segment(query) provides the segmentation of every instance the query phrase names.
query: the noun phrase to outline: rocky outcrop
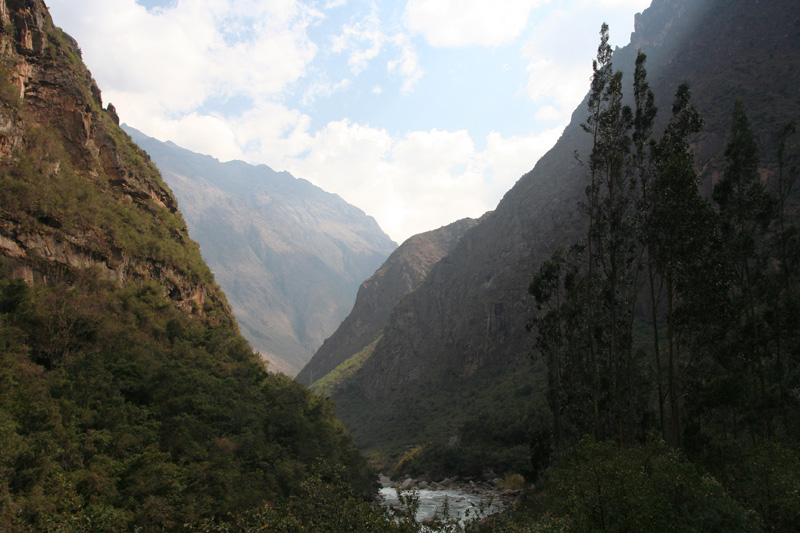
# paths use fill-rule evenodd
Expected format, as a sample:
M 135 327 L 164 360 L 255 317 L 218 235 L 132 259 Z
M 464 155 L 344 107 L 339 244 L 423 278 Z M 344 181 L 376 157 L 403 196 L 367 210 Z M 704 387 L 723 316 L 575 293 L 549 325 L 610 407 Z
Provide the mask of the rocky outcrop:
M 359 284 L 376 270 L 396 246 L 372 218 L 340 198 L 286 172 L 277 172 L 264 165 L 255 166 L 239 161 L 223 163 L 211 157 L 190 152 L 171 143 L 158 141 L 132 128 L 123 126 L 133 139 L 148 152 L 178 199 L 193 238 L 197 240 L 205 259 L 228 298 L 245 337 L 270 363 L 271 369 L 293 376 L 305 365 L 327 337 L 333 333 L 352 307 Z
M 0 213 L 0 257 L 5 273 L 38 283 L 67 279 L 79 270 L 94 269 L 101 278 L 118 282 L 157 279 L 169 299 L 189 313 L 204 316 L 209 305 L 222 311 L 214 314 L 233 325 L 233 316 L 189 235 L 175 200 L 147 155 L 119 129 L 113 118 L 113 105 L 103 110 L 100 90 L 83 64 L 76 41 L 55 27 L 43 3 L 18 0 L 0 0 L 0 54 L 3 66 L 0 75 L 0 170 L 4 179 L 3 204 Z
M 407 294 L 416 289 L 437 262 L 449 253 L 464 233 L 478 222 L 473 219 L 464 219 L 441 228 L 413 236 L 404 242 L 371 277 L 362 283 L 352 310 L 333 335 L 328 338 L 296 378 L 298 382 L 308 385 L 323 377 L 350 357 L 362 350 L 379 337 L 388 321 L 394 306 Z

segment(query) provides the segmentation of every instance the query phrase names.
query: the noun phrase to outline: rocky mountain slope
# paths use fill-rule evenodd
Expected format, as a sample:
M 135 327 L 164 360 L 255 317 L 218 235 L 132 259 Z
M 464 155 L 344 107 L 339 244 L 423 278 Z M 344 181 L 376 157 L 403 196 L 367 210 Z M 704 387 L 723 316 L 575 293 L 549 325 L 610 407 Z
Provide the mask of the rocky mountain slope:
M 352 306 L 360 283 L 372 274 L 397 246 L 381 229 L 375 220 L 340 198 L 286 172 L 277 172 L 264 165 L 254 166 L 238 161 L 222 163 L 211 157 L 194 153 L 167 142 L 161 142 L 127 126 L 123 126 L 137 144 L 146 150 L 175 194 L 192 236 L 199 243 L 202 254 L 228 298 L 244 335 L 269 362 L 272 370 L 294 376 L 347 315 Z
M 68 36 L 51 28 L 49 16 L 40 3 L 3 2 L 1 12 L 3 25 L 2 120 L 0 127 L 0 156 L 4 164 L 4 182 L 0 223 L 0 246 L 5 274 L 32 282 L 46 282 L 59 279 L 62 272 L 74 268 L 95 268 L 101 278 L 122 283 L 135 280 L 157 279 L 177 306 L 196 315 L 203 315 L 207 309 L 214 309 L 230 326 L 234 324 L 228 306 L 188 234 L 175 200 L 146 155 L 115 125 L 113 106 L 102 109 L 100 90 L 80 62 L 77 44 Z M 36 183 L 28 180 L 30 174 L 38 177 Z
M 324 468 L 334 472 L 345 493 L 367 497 L 372 480 L 346 432 L 332 415 L 332 405 L 286 377 L 269 373 L 238 330 L 228 304 L 188 232 L 175 200 L 147 155 L 119 128 L 112 104 L 103 109 L 100 90 L 83 64 L 77 43 L 54 26 L 43 0 L 0 0 L 0 459 L 0 531 L 122 531 L 229 530 L 234 521 L 241 529 L 268 502 L 288 501 L 311 478 L 320 479 Z
M 574 158 L 575 153 L 585 160 L 590 152 L 590 138 L 580 127 L 587 113 L 584 101 L 554 148 L 506 194 L 495 211 L 464 235 L 453 251 L 434 267 L 422 285 L 396 305 L 382 338 L 360 370 L 330 395 L 338 405 L 338 412 L 362 448 L 375 448 L 462 436 L 480 425 L 484 434 L 504 432 L 493 423 L 498 420 L 517 421 L 536 414 L 529 411 L 542 404 L 535 367 L 529 360 L 531 338 L 524 327 L 532 311 L 527 289 L 532 274 L 559 244 L 572 242 L 584 233 L 585 221 L 576 209 L 586 187 L 586 171 Z M 614 67 L 624 71 L 628 95 L 636 54 L 639 49 L 648 54 L 648 76 L 660 110 L 658 122 L 664 126 L 678 84 L 689 81 L 695 104 L 707 123 L 695 141 L 696 159 L 707 194 L 719 173 L 734 100 L 743 98 L 756 135 L 765 147 L 774 146 L 779 129 L 788 119 L 800 119 L 800 3 L 783 0 L 755 4 L 743 0 L 727 1 L 654 0 L 652 6 L 636 17 L 636 28 L 629 45 L 614 52 Z M 766 174 L 774 168 L 774 150 L 765 150 L 761 163 Z
M 310 385 L 326 376 L 338 366 L 373 343 L 380 337 L 394 307 L 405 295 L 417 288 L 434 265 L 450 252 L 464 233 L 476 224 L 476 220 L 464 219 L 438 229 L 413 236 L 404 242 L 371 277 L 362 283 L 352 310 L 333 335 L 328 338 L 296 378 L 301 384 Z

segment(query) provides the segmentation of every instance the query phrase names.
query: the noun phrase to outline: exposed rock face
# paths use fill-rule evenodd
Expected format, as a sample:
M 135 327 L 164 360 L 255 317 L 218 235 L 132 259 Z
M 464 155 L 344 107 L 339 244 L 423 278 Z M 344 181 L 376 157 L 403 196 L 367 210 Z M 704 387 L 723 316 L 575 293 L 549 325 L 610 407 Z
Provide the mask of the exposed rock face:
M 157 140 L 125 126 L 132 138 L 148 152 L 177 197 L 188 224 L 191 236 L 198 241 L 204 257 L 228 297 L 244 336 L 270 363 L 270 369 L 293 376 L 304 366 L 326 338 L 337 328 L 352 306 L 360 283 L 375 271 L 396 246 L 372 218 L 340 198 L 286 172 L 276 172 L 264 165 L 254 166 L 238 161 L 225 163 Z
M 196 243 L 191 241 L 174 199 L 149 158 L 120 131 L 110 113 L 102 108 L 100 90 L 83 64 L 76 41 L 54 27 L 46 8 L 39 2 L 0 0 L 0 55 L 3 61 L 0 97 L 0 170 L 7 194 L 0 209 L 0 265 L 10 277 L 22 277 L 35 284 L 64 278 L 74 269 L 95 268 L 102 278 L 119 281 L 157 279 L 174 304 L 195 315 L 205 315 L 208 306 L 219 309 L 224 320 L 233 324 L 233 316 L 199 255 Z M 103 222 L 105 214 L 125 222 L 126 229 L 111 228 Z M 24 181 L 31 174 L 39 175 L 39 184 Z M 153 227 L 159 234 L 145 237 L 144 229 Z M 81 197 L 74 204 L 69 195 L 76 193 Z
M 352 310 L 333 335 L 328 338 L 296 378 L 300 383 L 311 385 L 313 381 L 323 377 L 351 356 L 363 349 L 379 337 L 388 321 L 392 310 L 402 297 L 417 288 L 436 263 L 451 251 L 463 234 L 478 222 L 472 219 L 464 219 L 438 229 L 412 236 L 401 245 L 371 277 L 362 283 Z
M 458 410 L 466 414 L 483 401 L 481 389 L 466 398 L 459 391 L 491 371 L 495 384 L 527 365 L 532 341 L 524 326 L 532 311 L 527 289 L 531 275 L 559 244 L 572 242 L 584 232 L 585 222 L 576 209 L 585 188 L 585 170 L 574 159 L 575 150 L 585 160 L 590 150 L 589 139 L 579 126 L 586 118 L 585 102 L 577 109 L 557 145 L 505 195 L 497 209 L 464 235 L 452 252 L 434 267 L 423 284 L 400 301 L 394 310 L 381 340 L 360 371 L 331 397 L 339 407 L 339 414 L 360 445 L 381 446 L 372 435 L 385 435 L 411 443 L 431 438 L 434 429 L 453 430 L 432 405 L 423 413 L 412 395 L 435 390 L 439 397 L 462 402 Z M 630 84 L 637 50 L 647 52 L 649 81 L 655 93 L 661 126 L 668 120 L 677 85 L 688 80 L 696 106 L 707 122 L 695 145 L 704 192 L 710 192 L 715 173 L 719 171 L 735 98 L 744 99 L 754 131 L 762 141 L 769 144 L 785 121 L 800 117 L 800 31 L 800 3 L 788 0 L 754 4 L 744 1 L 655 0 L 652 6 L 639 16 L 631 44 L 614 52 L 614 68 L 624 70 L 626 83 Z M 775 155 L 765 151 L 761 160 L 767 173 Z M 388 420 L 403 420 L 404 427 L 384 431 Z M 420 416 L 426 418 L 425 428 L 413 424 Z M 369 401 L 369 412 L 358 407 Z

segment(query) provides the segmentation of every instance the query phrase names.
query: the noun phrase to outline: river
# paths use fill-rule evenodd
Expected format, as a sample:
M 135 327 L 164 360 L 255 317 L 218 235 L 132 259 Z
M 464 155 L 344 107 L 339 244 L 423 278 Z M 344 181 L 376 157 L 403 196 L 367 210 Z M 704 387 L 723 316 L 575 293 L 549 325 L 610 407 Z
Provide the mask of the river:
M 496 498 L 491 502 L 487 496 L 469 493 L 454 489 L 436 490 L 420 489 L 416 491 L 419 498 L 419 506 L 416 518 L 420 522 L 433 517 L 437 510 L 441 508 L 446 500 L 449 506 L 450 516 L 462 521 L 480 516 L 486 516 L 501 510 L 500 500 Z M 385 506 L 394 507 L 400 506 L 396 488 L 385 487 L 380 490 Z

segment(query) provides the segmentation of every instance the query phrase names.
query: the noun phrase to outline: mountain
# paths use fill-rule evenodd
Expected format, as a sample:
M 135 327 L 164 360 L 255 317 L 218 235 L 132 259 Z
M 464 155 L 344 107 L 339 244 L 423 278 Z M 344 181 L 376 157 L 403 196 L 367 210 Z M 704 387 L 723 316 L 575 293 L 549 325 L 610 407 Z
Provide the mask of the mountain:
M 188 224 L 190 235 L 199 243 L 203 256 L 228 297 L 243 334 L 271 365 L 272 369 L 293 377 L 348 314 L 361 282 L 372 274 L 397 246 L 383 232 L 374 219 L 340 198 L 286 172 L 276 172 L 265 165 L 253 166 L 240 161 L 222 163 L 211 157 L 190 152 L 170 142 L 161 142 L 123 124 L 134 141 L 148 152 L 176 197 Z
M 464 442 L 471 439 L 517 447 L 517 456 L 496 459 L 501 464 L 528 464 L 530 432 L 547 415 L 543 397 L 542 361 L 530 361 L 532 337 L 524 328 L 533 311 L 527 285 L 541 263 L 562 243 L 570 243 L 585 234 L 586 220 L 577 208 L 584 195 L 587 170 L 573 157 L 576 152 L 585 162 L 591 149 L 591 139 L 580 126 L 587 114 L 586 99 L 576 110 L 557 144 L 506 194 L 495 210 L 462 237 L 454 249 L 433 268 L 419 288 L 405 296 L 394 308 L 382 337 L 360 370 L 331 393 L 340 416 L 362 449 L 392 449 L 431 442 Z M 764 146 L 777 146 L 776 137 L 784 121 L 800 118 L 800 4 L 792 1 L 749 2 L 743 0 L 727 1 L 655 0 L 637 19 L 629 45 L 614 51 L 613 66 L 623 71 L 628 95 L 637 51 L 647 52 L 648 77 L 660 110 L 657 126 L 663 128 L 678 85 L 687 80 L 692 89 L 693 101 L 707 123 L 693 142 L 704 193 L 709 194 L 723 167 L 723 152 L 735 99 L 743 98 L 756 136 Z M 764 175 L 775 171 L 775 150 L 765 151 L 761 162 Z
M 375 342 L 380 336 L 390 317 L 392 309 L 402 297 L 417 288 L 434 265 L 452 250 L 465 231 L 474 226 L 478 221 L 471 219 L 464 219 L 438 229 L 413 236 L 404 242 L 371 277 L 362 283 L 352 310 L 333 335 L 328 338 L 296 378 L 298 382 L 308 385 L 315 383 L 314 375 L 321 379 L 337 367 Z M 355 366 L 350 364 L 351 372 L 355 370 Z
M 227 530 L 243 526 L 268 503 L 287 502 L 314 479 L 321 491 L 337 482 L 346 495 L 369 496 L 373 479 L 347 434 L 333 416 L 333 406 L 285 376 L 270 373 L 239 332 L 229 305 L 189 235 L 176 201 L 147 154 L 121 130 L 112 104 L 103 109 L 100 90 L 82 62 L 78 44 L 55 26 L 42 0 L 0 0 L 0 443 L 0 531 L 122 531 Z

